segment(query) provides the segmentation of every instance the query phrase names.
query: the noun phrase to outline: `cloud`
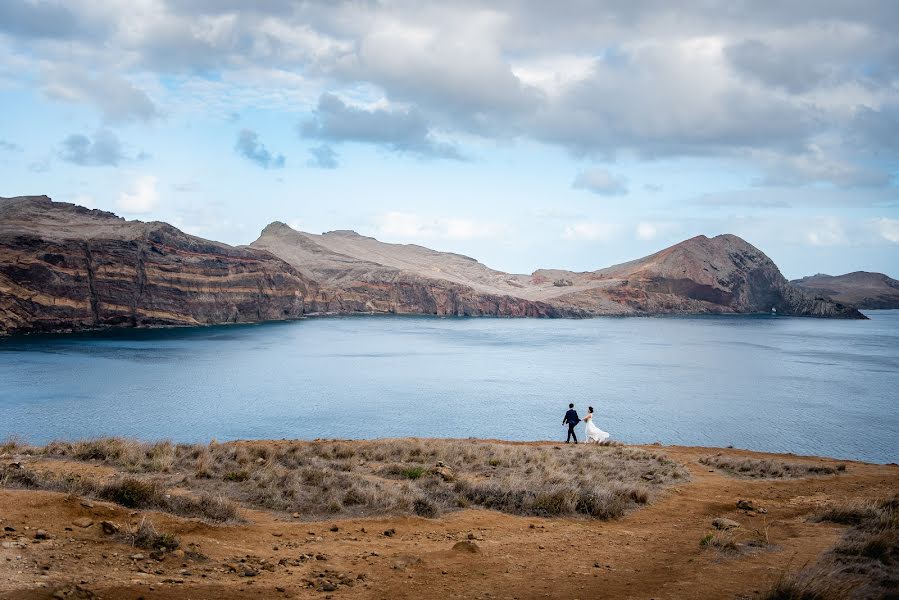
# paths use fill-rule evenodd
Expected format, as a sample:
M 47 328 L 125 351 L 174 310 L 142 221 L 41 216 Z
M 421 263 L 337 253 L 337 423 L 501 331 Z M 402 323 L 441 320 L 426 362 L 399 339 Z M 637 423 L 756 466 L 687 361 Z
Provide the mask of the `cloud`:
M 159 116 L 159 112 L 155 104 L 146 93 L 121 76 L 109 73 L 95 76 L 91 76 L 77 68 L 55 67 L 44 74 L 43 92 L 50 98 L 70 102 L 91 104 L 101 111 L 106 121 L 110 123 L 125 123 L 133 121 L 151 121 Z
M 391 211 L 376 218 L 375 225 L 377 230 L 380 235 L 410 240 L 431 239 L 468 240 L 494 237 L 502 232 L 505 228 L 493 224 L 456 217 L 450 218 L 428 218 L 405 212 Z
M 621 229 L 619 224 L 604 222 L 580 222 L 566 226 L 562 234 L 562 238 L 566 240 L 577 241 L 609 241 L 615 238 Z
M 274 155 L 260 142 L 258 133 L 249 129 L 245 129 L 239 132 L 235 146 L 235 150 L 241 155 L 264 169 L 279 169 L 285 166 L 285 158 L 282 154 Z
M 451 145 L 435 139 L 423 114 L 414 109 L 384 108 L 367 109 L 348 105 L 336 95 L 326 93 L 321 95 L 312 119 L 301 123 L 300 132 L 303 137 L 332 142 L 356 142 L 380 145 L 396 152 L 413 154 L 429 158 L 463 159 L 458 151 Z
M 638 240 L 645 241 L 651 241 L 662 235 L 671 232 L 677 228 L 674 223 L 666 222 L 658 222 L 640 221 L 635 228 L 635 235 Z
M 51 38 L 64 39 L 82 37 L 86 34 L 98 33 L 97 28 L 91 26 L 90 22 L 61 2 L 35 2 L 27 0 L 6 0 L 0 4 L 0 30 L 9 34 L 26 38 Z
M 62 147 L 59 154 L 62 159 L 81 166 L 116 166 L 123 160 L 127 158 L 123 151 L 121 143 L 114 133 L 107 130 L 100 130 L 95 133 L 92 139 L 86 135 L 78 134 L 69 135 L 62 143 Z
M 875 220 L 874 225 L 875 229 L 881 238 L 895 244 L 899 244 L 899 219 L 883 217 Z
M 319 146 L 310 148 L 309 152 L 313 157 L 307 161 L 307 166 L 315 168 L 330 169 L 336 169 L 339 164 L 337 159 L 338 155 L 329 145 L 324 144 Z
M 160 200 L 157 188 L 158 177 L 150 175 L 143 175 L 136 178 L 130 191 L 124 191 L 120 194 L 117 204 L 118 209 L 127 214 L 146 214 L 152 212 L 158 205 Z
M 624 178 L 616 177 L 604 169 L 598 168 L 593 168 L 579 172 L 571 186 L 577 189 L 584 189 L 603 196 L 611 196 L 626 195 L 628 191 L 626 180 Z
M 0 140 L 0 150 L 4 151 L 15 152 L 22 152 L 23 148 L 18 144 L 14 143 L 4 140 Z
M 893 177 L 892 171 L 853 163 L 843 159 L 831 157 L 818 145 L 810 144 L 800 153 L 789 155 L 772 154 L 762 159 L 768 172 L 754 183 L 761 186 L 796 186 L 817 183 L 827 183 L 846 188 L 869 187 L 880 187 L 888 185 Z
M 813 246 L 841 246 L 849 244 L 849 239 L 847 235 L 842 221 L 834 217 L 819 217 L 812 220 L 806 227 L 804 235 L 806 242 Z
M 422 157 L 458 159 L 466 154 L 458 143 L 533 141 L 554 145 L 580 157 L 610 158 L 713 157 L 765 174 L 760 181 L 780 185 L 866 187 L 883 181 L 880 165 L 895 163 L 899 123 L 895 89 L 899 86 L 899 15 L 894 0 L 870 0 L 862 10 L 848 2 L 736 3 L 720 0 L 689 4 L 612 0 L 603 3 L 487 2 L 467 0 L 456 3 L 374 2 L 241 2 L 200 0 L 80 2 L 8 0 L 0 4 L 0 30 L 9 68 L 2 75 L 29 87 L 36 71 L 47 96 L 96 107 L 108 122 L 150 121 L 160 116 L 157 101 L 173 111 L 212 107 L 223 118 L 256 105 L 294 112 L 298 104 L 314 113 L 300 128 L 307 137 L 331 144 L 356 141 Z M 834 165 L 806 165 L 809 146 L 816 145 Z M 769 160 L 776 155 L 795 163 L 781 168 Z M 92 77 L 80 65 L 91 65 Z

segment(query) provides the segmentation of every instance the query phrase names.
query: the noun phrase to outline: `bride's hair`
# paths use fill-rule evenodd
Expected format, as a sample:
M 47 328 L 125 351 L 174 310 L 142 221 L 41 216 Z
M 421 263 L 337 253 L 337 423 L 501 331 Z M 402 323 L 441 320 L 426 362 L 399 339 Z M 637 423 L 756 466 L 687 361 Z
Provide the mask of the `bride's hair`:
M 592 413 L 594 409 L 592 408 L 594 407 L 590 406 L 588 408 L 588 412 Z

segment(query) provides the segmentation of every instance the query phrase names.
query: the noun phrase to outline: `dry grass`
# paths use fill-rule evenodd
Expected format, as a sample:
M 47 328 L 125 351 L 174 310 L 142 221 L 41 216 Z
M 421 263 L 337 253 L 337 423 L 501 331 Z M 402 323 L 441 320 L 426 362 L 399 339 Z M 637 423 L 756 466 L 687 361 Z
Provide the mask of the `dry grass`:
M 899 580 L 899 495 L 879 502 L 830 507 L 817 514 L 814 520 L 842 524 L 851 526 L 839 542 L 820 559 L 818 563 L 795 574 L 784 576 L 765 598 L 769 600 L 832 600 L 848 598 L 895 598 Z
M 789 462 L 777 460 L 734 457 L 721 453 L 714 455 L 700 458 L 699 463 L 720 470 L 729 475 L 737 477 L 755 479 L 768 479 L 797 478 L 838 474 L 846 470 L 846 464 L 840 464 L 833 466 L 822 464 L 813 464 L 801 462 Z
M 110 482 L 102 483 L 92 478 L 80 476 L 56 476 L 40 473 L 29 468 L 8 466 L 0 470 L 0 487 L 12 487 L 58 491 L 107 500 L 129 508 L 158 510 L 186 517 L 193 517 L 219 523 L 240 520 L 237 507 L 234 503 L 222 497 L 204 493 L 187 495 L 171 494 L 157 482 L 125 476 Z
M 659 488 L 688 477 L 686 470 L 661 453 L 620 446 L 538 446 L 465 440 L 424 440 L 412 439 L 360 441 L 210 443 L 206 445 L 138 442 L 117 437 L 73 442 L 55 442 L 41 448 L 10 442 L 7 453 L 100 462 L 130 474 L 123 490 L 91 493 L 122 503 L 144 502 L 140 506 L 159 506 L 159 492 L 174 485 L 207 498 L 223 497 L 251 507 L 298 514 L 308 519 L 342 516 L 408 514 L 431 517 L 464 507 L 480 507 L 513 514 L 547 516 L 582 516 L 601 519 L 613 518 L 650 501 Z M 192 510 L 178 504 L 182 496 L 170 495 L 162 508 L 188 515 Z M 209 516 L 210 506 L 204 506 L 196 516 Z M 147 484 L 144 490 L 134 489 L 134 480 Z M 31 482 L 26 487 L 45 487 L 47 482 Z

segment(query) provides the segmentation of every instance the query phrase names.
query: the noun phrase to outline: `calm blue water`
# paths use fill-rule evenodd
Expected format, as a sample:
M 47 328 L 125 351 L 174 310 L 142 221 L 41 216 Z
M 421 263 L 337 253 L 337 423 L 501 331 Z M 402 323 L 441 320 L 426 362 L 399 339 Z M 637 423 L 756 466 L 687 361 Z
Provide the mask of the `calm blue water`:
M 0 437 L 16 435 L 33 442 L 107 434 L 184 441 L 245 438 L 367 438 L 393 436 L 477 437 L 522 440 L 565 439 L 561 419 L 569 400 L 583 413 L 589 403 L 597 409 L 597 423 L 622 441 L 722 446 L 823 455 L 880 462 L 899 462 L 899 311 L 872 311 L 867 322 L 776 317 L 606 318 L 587 320 L 449 319 L 418 317 L 367 317 L 312 319 L 299 322 L 191 329 L 117 332 L 112 334 L 32 337 L 0 340 Z

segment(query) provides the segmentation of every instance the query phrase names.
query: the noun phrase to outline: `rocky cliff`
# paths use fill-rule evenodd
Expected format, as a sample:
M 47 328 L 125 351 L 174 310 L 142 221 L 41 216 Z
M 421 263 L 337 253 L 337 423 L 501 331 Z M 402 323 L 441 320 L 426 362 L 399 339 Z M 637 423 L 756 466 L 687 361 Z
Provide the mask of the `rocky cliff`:
M 387 244 L 351 231 L 338 231 L 317 235 L 296 231 L 277 221 L 266 227 L 251 247 L 267 251 L 281 258 L 319 284 L 318 294 L 309 300 L 310 310 L 320 313 L 426 314 L 448 316 L 575 317 L 588 316 L 587 312 L 577 307 L 557 306 L 515 294 L 524 287 L 515 281 L 515 276 L 491 270 L 473 259 L 457 254 L 437 252 L 420 246 Z
M 338 312 L 406 312 L 410 313 L 533 316 L 638 315 L 674 313 L 765 313 L 773 311 L 786 315 L 851 318 L 864 318 L 855 308 L 794 287 L 782 275 L 774 263 L 761 251 L 734 235 L 693 238 L 642 259 L 591 272 L 579 273 L 560 270 L 539 270 L 530 275 L 515 275 L 493 270 L 471 258 L 451 253 L 442 253 L 415 245 L 387 244 L 353 232 L 339 231 L 316 235 L 296 231 L 281 223 L 272 223 L 251 246 L 276 254 L 320 284 L 320 297 L 313 303 L 318 310 Z
M 533 275 L 543 281 L 562 279 L 571 284 L 552 291 L 551 303 L 594 308 L 599 311 L 615 311 L 616 304 L 626 314 L 705 313 L 739 314 L 776 312 L 783 315 L 848 318 L 866 318 L 853 307 L 790 285 L 770 258 L 749 243 L 734 235 L 720 235 L 713 238 L 698 236 L 646 257 L 590 273 L 538 272 Z
M 345 230 L 316 235 L 295 231 L 282 223 L 271 223 L 250 247 L 234 247 L 192 236 L 162 222 L 127 221 L 111 213 L 60 203 L 43 196 L 0 199 L 0 334 L 35 331 L 65 331 L 112 326 L 190 325 L 292 319 L 308 314 L 392 313 L 467 316 L 560 317 L 705 313 L 759 313 L 844 318 L 865 318 L 852 305 L 788 283 L 770 258 L 737 236 L 696 237 L 641 259 L 591 272 L 539 270 L 530 275 L 507 274 L 489 268 L 470 257 L 436 251 L 416 245 L 389 244 Z
M 191 236 L 165 223 L 128 221 L 106 212 L 53 201 L 44 196 L 0 199 L 0 333 L 39 331 L 64 331 L 112 326 L 185 325 L 246 322 L 297 318 L 305 314 L 305 298 L 315 293 L 314 285 L 285 262 L 261 250 L 233 247 Z
M 899 281 L 881 273 L 859 271 L 837 276 L 819 274 L 792 281 L 793 285 L 813 293 L 829 297 L 837 302 L 855 305 L 863 309 L 899 309 Z

